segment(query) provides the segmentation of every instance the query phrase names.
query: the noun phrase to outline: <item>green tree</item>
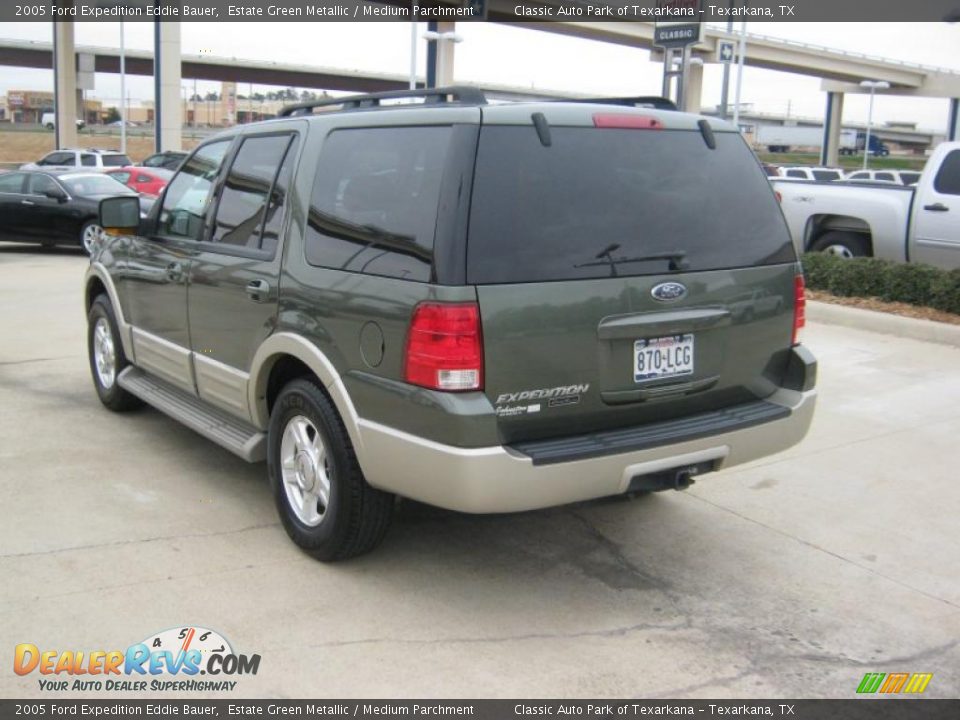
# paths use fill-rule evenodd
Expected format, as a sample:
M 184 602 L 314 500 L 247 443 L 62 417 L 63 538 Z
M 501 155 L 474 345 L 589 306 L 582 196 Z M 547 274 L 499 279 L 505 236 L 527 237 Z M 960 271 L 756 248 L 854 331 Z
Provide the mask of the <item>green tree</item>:
M 110 106 L 112 107 L 107 108 L 106 113 L 104 120 L 105 123 L 108 124 L 121 120 L 121 115 L 116 107 Z

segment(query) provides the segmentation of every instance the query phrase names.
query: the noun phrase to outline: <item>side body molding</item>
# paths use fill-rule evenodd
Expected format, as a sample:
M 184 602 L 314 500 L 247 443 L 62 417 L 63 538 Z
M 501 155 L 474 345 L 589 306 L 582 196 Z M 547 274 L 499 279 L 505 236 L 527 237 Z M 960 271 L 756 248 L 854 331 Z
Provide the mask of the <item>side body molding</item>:
M 111 303 L 117 323 L 124 352 L 128 359 L 135 361 L 134 347 L 132 336 L 132 326 L 125 320 L 122 307 L 113 281 L 107 269 L 101 263 L 92 262 L 85 273 L 84 280 L 84 294 L 85 300 L 92 281 L 95 277 L 104 285 Z
M 271 371 L 278 360 L 285 356 L 292 356 L 305 364 L 321 382 L 337 408 L 362 466 L 363 462 L 362 437 L 359 431 L 359 420 L 356 410 L 336 369 L 327 357 L 312 343 L 300 336 L 292 333 L 280 332 L 272 335 L 260 345 L 252 360 L 248 388 L 248 403 L 251 421 L 256 428 L 265 431 L 269 423 L 269 411 L 267 405 L 267 386 Z

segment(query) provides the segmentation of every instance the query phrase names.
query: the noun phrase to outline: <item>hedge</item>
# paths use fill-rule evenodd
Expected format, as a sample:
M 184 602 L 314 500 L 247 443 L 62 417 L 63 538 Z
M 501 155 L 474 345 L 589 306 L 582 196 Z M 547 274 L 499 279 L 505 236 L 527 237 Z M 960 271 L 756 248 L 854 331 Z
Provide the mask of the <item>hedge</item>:
M 928 265 L 891 262 L 874 258 L 861 258 L 847 259 L 822 253 L 807 253 L 802 259 L 807 287 L 844 297 L 872 297 L 889 301 L 929 307 L 960 315 L 960 269 L 942 270 Z

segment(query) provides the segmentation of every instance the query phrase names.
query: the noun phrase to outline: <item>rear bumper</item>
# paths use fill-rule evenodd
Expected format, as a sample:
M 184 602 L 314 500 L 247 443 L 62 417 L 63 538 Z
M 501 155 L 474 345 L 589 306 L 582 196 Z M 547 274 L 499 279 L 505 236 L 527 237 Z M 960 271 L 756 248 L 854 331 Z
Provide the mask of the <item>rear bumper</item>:
M 374 487 L 437 506 L 468 513 L 491 513 L 529 510 L 624 493 L 635 477 L 712 461 L 717 469 L 731 467 L 788 449 L 804 438 L 812 420 L 817 392 L 802 386 L 798 390 L 780 389 L 765 401 L 783 411 L 771 414 L 769 421 L 653 446 L 559 462 L 535 463 L 534 458 L 510 447 L 461 448 L 430 441 L 368 420 L 358 420 L 360 463 L 368 480 Z

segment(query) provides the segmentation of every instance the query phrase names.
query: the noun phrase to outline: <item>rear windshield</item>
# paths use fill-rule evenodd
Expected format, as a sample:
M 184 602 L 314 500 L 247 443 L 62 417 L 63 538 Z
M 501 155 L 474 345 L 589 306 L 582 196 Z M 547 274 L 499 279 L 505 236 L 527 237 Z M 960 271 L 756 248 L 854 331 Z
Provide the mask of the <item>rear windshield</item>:
M 103 166 L 108 167 L 122 167 L 132 165 L 132 163 L 128 156 L 121 154 L 117 154 L 109 155 L 105 154 L 101 156 Z
M 716 133 L 716 149 L 710 150 L 698 131 L 656 131 L 551 127 L 551 145 L 543 146 L 532 126 L 486 126 L 481 130 L 471 210 L 468 244 L 468 282 L 483 284 L 660 274 L 672 269 L 698 271 L 793 262 L 796 257 L 784 220 L 762 168 L 740 137 L 731 133 Z

